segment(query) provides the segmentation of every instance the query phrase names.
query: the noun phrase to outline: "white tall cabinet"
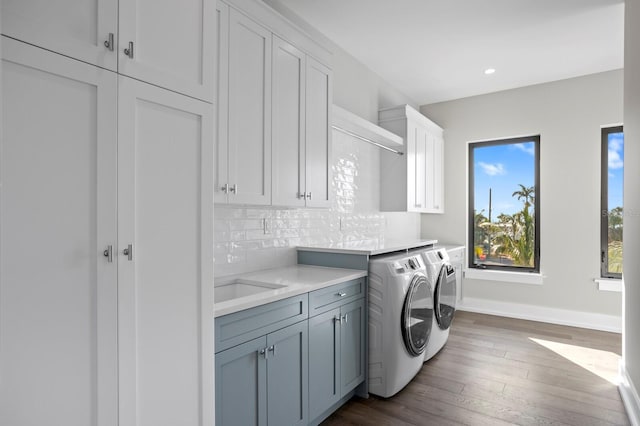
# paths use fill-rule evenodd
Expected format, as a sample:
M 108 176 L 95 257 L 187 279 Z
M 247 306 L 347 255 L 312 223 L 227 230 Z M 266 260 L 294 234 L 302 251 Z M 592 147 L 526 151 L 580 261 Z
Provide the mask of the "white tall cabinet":
M 3 120 L 0 171 L 0 425 L 62 424 L 73 426 L 117 425 L 117 255 L 111 263 L 102 251 L 116 245 L 117 168 L 116 161 L 117 77 L 114 73 L 9 39 L 2 38 L 2 102 Z
M 214 71 L 215 49 L 215 21 L 208 16 L 213 16 L 214 0 L 93 0 L 89 1 L 63 0 L 2 0 L 0 8 L 2 19 L 3 34 L 91 64 L 99 66 L 197 98 L 212 102 L 215 77 Z
M 133 426 L 170 425 L 209 426 L 213 424 L 213 119 L 213 105 L 127 76 L 2 36 L 2 142 L 0 156 L 0 424 L 5 425 Z M 6 22 L 3 2 L 3 31 Z
M 384 109 L 379 112 L 379 125 L 405 139 L 403 156 L 384 151 L 381 155 L 381 211 L 401 211 L 427 213 L 444 213 L 444 146 L 443 129 L 407 104 L 396 107 Z

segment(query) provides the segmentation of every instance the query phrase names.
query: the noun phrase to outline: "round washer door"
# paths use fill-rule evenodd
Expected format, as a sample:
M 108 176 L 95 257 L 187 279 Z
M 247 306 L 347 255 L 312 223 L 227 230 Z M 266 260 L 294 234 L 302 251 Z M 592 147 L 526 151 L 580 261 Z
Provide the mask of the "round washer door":
M 403 306 L 401 324 L 403 339 L 407 350 L 412 356 L 416 357 L 423 353 L 430 337 L 433 319 L 433 302 L 431 289 L 427 280 L 423 274 L 416 274 L 409 285 Z
M 449 263 L 444 263 L 441 268 L 436 285 L 435 292 L 435 302 L 434 300 L 436 322 L 441 330 L 447 330 L 450 326 L 455 313 L 456 301 L 456 275 L 455 270 Z

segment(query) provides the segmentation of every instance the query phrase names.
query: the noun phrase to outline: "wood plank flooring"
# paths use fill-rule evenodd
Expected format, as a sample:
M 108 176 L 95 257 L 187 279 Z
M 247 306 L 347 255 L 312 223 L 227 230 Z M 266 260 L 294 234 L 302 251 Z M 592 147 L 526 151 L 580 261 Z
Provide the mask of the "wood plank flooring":
M 577 426 L 630 424 L 616 386 L 608 380 L 616 377 L 621 347 L 621 338 L 619 334 L 457 311 L 448 342 L 438 355 L 427 362 L 411 383 L 396 395 L 388 399 L 372 396 L 368 399 L 354 398 L 324 422 L 324 426 L 345 425 L 439 425 L 570 425 Z

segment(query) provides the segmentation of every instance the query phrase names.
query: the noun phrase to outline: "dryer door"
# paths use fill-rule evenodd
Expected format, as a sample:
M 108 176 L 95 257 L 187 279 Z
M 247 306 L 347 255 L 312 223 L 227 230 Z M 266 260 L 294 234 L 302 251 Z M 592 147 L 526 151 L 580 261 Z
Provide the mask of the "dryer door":
M 423 353 L 430 336 L 433 319 L 433 302 L 431 288 L 426 278 L 423 274 L 417 273 L 413 278 L 408 288 L 403 307 L 401 323 L 403 339 L 407 350 L 412 356 L 416 357 Z
M 449 263 L 444 263 L 441 268 L 438 277 L 435 290 L 435 315 L 437 323 L 440 329 L 447 330 L 450 326 L 455 313 L 456 299 L 456 279 L 455 270 Z

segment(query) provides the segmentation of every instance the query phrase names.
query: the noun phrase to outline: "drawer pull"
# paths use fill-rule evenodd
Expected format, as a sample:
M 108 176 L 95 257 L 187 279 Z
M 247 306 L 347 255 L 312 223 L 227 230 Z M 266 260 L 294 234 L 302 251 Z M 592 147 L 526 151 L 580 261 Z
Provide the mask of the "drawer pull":
M 343 319 L 346 325 L 347 322 L 348 324 L 348 314 L 345 314 L 341 319 L 341 323 L 342 321 Z
M 268 348 L 268 351 L 272 352 L 273 356 L 277 355 L 276 354 L 276 345 L 273 345 Z
M 335 294 L 337 295 L 335 296 L 344 297 L 348 294 L 345 292 L 340 292 Z

